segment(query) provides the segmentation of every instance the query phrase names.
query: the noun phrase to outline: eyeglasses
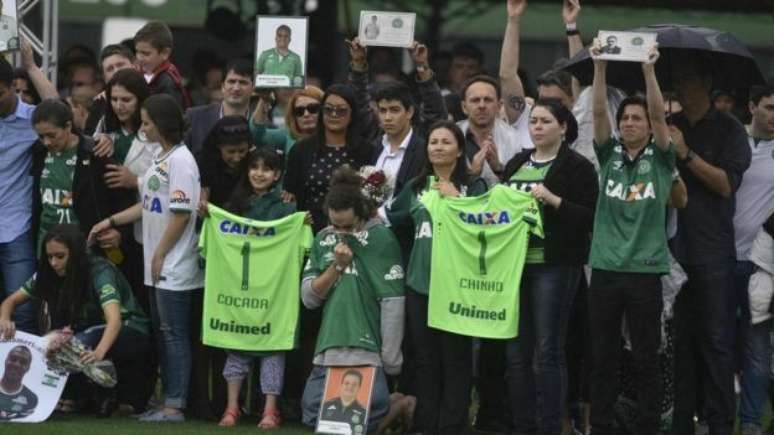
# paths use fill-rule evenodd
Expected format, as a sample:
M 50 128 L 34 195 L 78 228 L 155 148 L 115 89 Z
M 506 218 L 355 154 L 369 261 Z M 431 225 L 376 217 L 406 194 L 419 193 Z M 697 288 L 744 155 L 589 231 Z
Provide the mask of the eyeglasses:
M 293 113 L 295 117 L 299 117 L 303 116 L 307 112 L 313 115 L 317 114 L 319 112 L 320 104 L 314 103 L 304 106 L 297 106 L 293 109 Z
M 348 114 L 350 109 L 348 107 L 340 106 L 339 107 L 326 105 L 323 109 L 325 115 L 332 117 L 337 117 L 344 116 Z

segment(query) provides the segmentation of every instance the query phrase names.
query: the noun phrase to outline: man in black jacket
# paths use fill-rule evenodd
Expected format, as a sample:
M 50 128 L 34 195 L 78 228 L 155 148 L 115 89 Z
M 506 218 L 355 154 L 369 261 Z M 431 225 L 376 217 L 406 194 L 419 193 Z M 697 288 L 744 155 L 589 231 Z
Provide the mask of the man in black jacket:
M 411 88 L 407 85 L 399 82 L 382 84 L 372 100 L 368 90 L 368 66 L 365 49 L 356 38 L 349 43 L 351 60 L 349 80 L 355 89 L 359 114 L 364 118 L 365 132 L 374 132 L 368 137 L 376 144 L 372 164 L 383 171 L 394 182 L 393 196 L 398 194 L 411 178 L 418 174 L 423 164 L 423 148 L 425 144 L 427 127 L 435 121 L 447 119 L 448 113 L 433 71 L 429 68 L 427 47 L 416 42 L 408 49 L 416 66 L 416 76 L 415 83 L 419 94 L 420 104 L 415 104 Z M 372 102 L 377 106 L 376 115 L 372 109 Z M 422 110 L 417 113 L 417 106 Z
M 185 116 L 190 128 L 184 138 L 184 142 L 197 159 L 202 150 L 205 139 L 216 122 L 224 116 L 233 115 L 239 115 L 249 119 L 250 115 L 249 111 L 250 99 L 254 83 L 252 65 L 250 61 L 243 59 L 235 59 L 227 65 L 222 86 L 223 98 L 222 103 L 216 103 L 188 109 Z

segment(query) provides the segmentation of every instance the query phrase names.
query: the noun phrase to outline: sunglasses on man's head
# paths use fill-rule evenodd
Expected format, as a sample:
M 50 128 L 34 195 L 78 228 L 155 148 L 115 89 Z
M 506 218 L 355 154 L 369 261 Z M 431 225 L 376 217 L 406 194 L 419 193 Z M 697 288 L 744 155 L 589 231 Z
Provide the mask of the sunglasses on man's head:
M 316 103 L 312 103 L 305 106 L 298 106 L 294 107 L 293 112 L 294 116 L 299 117 L 303 116 L 307 112 L 313 115 L 317 114 L 319 112 L 320 104 Z

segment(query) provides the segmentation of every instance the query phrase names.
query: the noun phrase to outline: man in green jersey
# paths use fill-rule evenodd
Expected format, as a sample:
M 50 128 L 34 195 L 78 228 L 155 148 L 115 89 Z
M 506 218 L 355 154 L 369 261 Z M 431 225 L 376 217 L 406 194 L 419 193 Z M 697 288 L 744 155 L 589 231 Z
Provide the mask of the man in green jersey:
M 349 183 L 339 172 L 333 178 L 324 204 L 331 225 L 318 233 L 313 244 L 302 282 L 302 301 L 308 309 L 323 308 L 322 320 L 315 350 L 314 367 L 307 381 L 302 400 L 303 422 L 311 426 L 315 425 L 321 405 L 327 366 L 377 366 L 367 424 L 369 432 L 374 431 L 389 410 L 390 399 L 385 374 L 396 375 L 400 372 L 402 361 L 401 345 L 404 325 L 404 275 L 399 246 L 392 232 L 377 219 L 371 219 L 372 206 L 360 191 L 360 177 L 354 174 L 355 183 Z
M 662 289 L 660 275 L 668 273 L 669 267 L 665 225 L 667 204 L 672 190 L 675 156 L 665 117 L 664 104 L 653 67 L 659 55 L 655 46 L 649 51 L 649 58 L 642 66 L 646 84 L 647 100 L 635 95 L 621 102 L 616 118 L 621 135 L 620 139 L 613 138 L 607 111 L 605 62 L 596 58 L 601 52 L 600 41 L 596 41 L 590 52 L 594 58 L 595 72 L 593 85 L 595 149 L 600 165 L 600 193 L 598 197 L 589 264 L 593 269 L 589 295 L 590 333 L 593 359 L 591 389 L 591 423 L 595 434 L 614 434 L 614 404 L 618 395 L 617 369 L 621 353 L 621 324 L 625 316 L 632 344 L 632 354 L 639 371 L 636 383 L 638 402 L 637 434 L 655 435 L 659 428 L 661 388 L 658 354 L 661 336 Z
M 291 41 L 291 30 L 289 26 L 283 24 L 277 27 L 275 41 L 276 47 L 263 51 L 258 58 L 255 69 L 256 74 L 276 75 L 287 76 L 290 87 L 301 87 L 303 84 L 303 65 L 301 57 L 296 53 L 289 49 L 289 45 Z
M 22 384 L 22 379 L 29 370 L 32 362 L 32 353 L 26 346 L 20 345 L 12 348 L 8 353 L 5 362 L 5 368 L 2 379 L 0 379 L 0 421 L 21 418 L 25 417 L 33 413 L 37 405 L 38 401 L 37 395 L 28 388 Z

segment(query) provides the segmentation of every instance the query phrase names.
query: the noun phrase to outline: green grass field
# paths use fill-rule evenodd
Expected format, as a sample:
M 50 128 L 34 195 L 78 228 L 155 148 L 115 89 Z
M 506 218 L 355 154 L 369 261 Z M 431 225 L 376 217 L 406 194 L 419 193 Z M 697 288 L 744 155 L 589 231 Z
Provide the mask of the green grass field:
M 232 435 L 261 434 L 306 435 L 311 434 L 312 430 L 299 425 L 287 425 L 278 430 L 264 431 L 257 428 L 258 418 L 244 418 L 237 428 L 219 428 L 215 422 L 190 421 L 192 422 L 163 424 L 155 423 L 142 423 L 130 418 L 121 418 L 99 419 L 87 416 L 64 416 L 58 415 L 41 424 L 0 424 L 0 434 L 17 435 L 135 435 L 198 435 L 225 434 Z

